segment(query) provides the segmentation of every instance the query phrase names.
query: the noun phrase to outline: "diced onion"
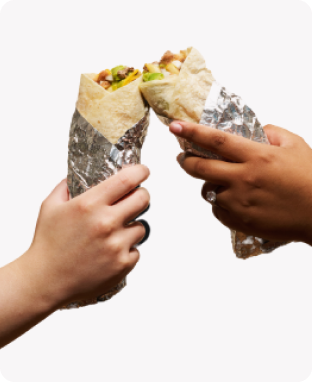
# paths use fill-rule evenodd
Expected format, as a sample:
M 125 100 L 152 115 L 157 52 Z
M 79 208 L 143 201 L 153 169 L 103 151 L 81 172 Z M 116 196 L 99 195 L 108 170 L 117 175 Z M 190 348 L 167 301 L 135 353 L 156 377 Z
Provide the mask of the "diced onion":
M 108 81 L 112 82 L 113 80 L 113 76 L 111 75 L 107 75 L 105 78 L 106 81 Z
M 166 69 L 162 68 L 161 71 L 162 75 L 163 73 L 165 77 L 170 76 L 170 71 L 169 73 Z
M 179 69 L 181 68 L 182 64 L 180 61 L 176 60 L 172 62 L 173 65 Z

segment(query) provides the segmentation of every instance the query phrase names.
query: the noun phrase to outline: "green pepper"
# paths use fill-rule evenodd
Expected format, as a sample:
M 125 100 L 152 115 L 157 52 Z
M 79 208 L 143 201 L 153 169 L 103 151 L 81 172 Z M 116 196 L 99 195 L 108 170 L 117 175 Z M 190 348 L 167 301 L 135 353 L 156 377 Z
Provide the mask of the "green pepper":
M 112 73 L 112 75 L 114 80 L 117 81 L 121 80 L 121 77 L 120 79 L 117 73 L 119 73 L 117 72 L 124 69 L 126 67 L 121 65 L 119 66 L 114 67 L 111 71 Z
M 143 81 L 145 82 L 149 81 L 149 77 L 151 73 L 147 72 L 145 73 L 143 73 Z
M 113 81 L 111 87 L 112 85 L 112 90 L 114 91 L 118 89 L 118 83 L 121 81 Z
M 161 73 L 144 73 L 143 76 L 143 81 L 145 82 L 155 80 L 162 80 L 164 77 L 165 76 Z
M 121 88 L 120 87 L 124 86 L 124 81 L 126 80 L 120 80 L 122 81 L 118 81 L 117 84 L 117 89 Z

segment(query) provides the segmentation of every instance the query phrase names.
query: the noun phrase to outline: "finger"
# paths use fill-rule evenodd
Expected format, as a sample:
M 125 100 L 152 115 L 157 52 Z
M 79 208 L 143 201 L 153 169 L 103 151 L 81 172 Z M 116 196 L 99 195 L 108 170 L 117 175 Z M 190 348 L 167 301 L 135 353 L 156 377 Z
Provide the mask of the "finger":
M 126 224 L 138 217 L 142 212 L 146 210 L 150 202 L 150 196 L 147 190 L 141 187 L 142 188 L 137 189 L 112 206 L 112 207 L 116 212 L 116 216 L 120 216 L 120 218 L 123 224 Z
M 69 196 L 67 184 L 67 179 L 63 179 L 54 189 L 48 197 L 47 196 L 46 202 L 49 204 L 54 205 L 58 205 L 68 201 L 69 200 Z
M 209 182 L 205 182 L 202 188 L 201 194 L 204 200 L 205 199 L 208 203 L 212 204 L 209 198 L 211 192 L 215 192 L 217 196 L 217 200 L 216 203 L 221 207 L 225 209 L 228 209 L 226 204 L 222 203 L 224 198 L 227 202 L 227 198 L 222 196 L 227 193 L 225 192 L 228 188 L 218 185 Z
M 236 162 L 243 162 L 247 161 L 254 156 L 254 154 L 262 148 L 261 144 L 252 141 L 243 137 L 234 135 L 203 125 L 186 122 L 176 121 L 170 124 L 170 131 L 176 135 L 194 143 L 203 148 L 211 151 L 214 153 Z
M 142 212 L 137 216 L 134 218 L 137 219 L 143 215 L 147 212 L 149 211 L 150 207 L 150 202 L 148 206 L 143 212 Z
M 148 237 L 150 232 L 149 225 L 144 221 L 135 221 L 127 226 L 125 229 L 124 236 L 129 246 L 129 248 L 131 248 L 147 240 Z
M 207 192 L 215 191 L 221 187 L 221 186 L 211 182 L 208 181 L 203 184 L 201 193 L 203 198 L 206 199 L 206 196 Z
M 132 265 L 133 263 L 133 265 L 131 270 L 135 267 L 138 262 L 140 258 L 140 253 L 137 248 L 131 248 L 129 252 L 129 258 Z
M 138 222 L 142 224 L 144 226 L 145 230 L 145 235 L 142 240 L 138 243 L 138 246 L 143 244 L 143 243 L 147 241 L 150 235 L 151 230 L 149 225 L 148 222 L 142 219 L 138 220 Z
M 94 198 L 103 201 L 106 205 L 111 205 L 133 190 L 148 178 L 150 173 L 148 168 L 143 165 L 137 165 L 128 167 L 120 171 L 86 193 L 87 197 Z
M 217 206 L 213 206 L 212 211 L 215 217 L 225 226 L 235 231 L 243 232 L 248 235 L 255 235 L 255 233 L 252 228 L 250 224 L 245 225 L 242 220 L 231 214 L 231 212 L 224 209 L 218 205 Z
M 235 220 L 233 219 L 228 211 L 219 206 L 213 206 L 212 209 L 212 211 L 217 220 L 219 220 L 222 224 L 231 229 L 237 229 L 237 225 L 235 224 Z
M 264 130 L 266 134 L 271 145 L 273 145 L 283 147 L 292 147 L 297 138 L 299 138 L 298 136 L 292 133 L 287 130 L 271 124 L 269 125 L 264 126 Z
M 122 279 L 133 270 L 140 258 L 140 254 L 138 250 L 138 249 L 133 247 L 129 249 L 129 252 L 123 255 L 123 260 L 122 260 L 124 267 L 124 269 L 122 273 Z
M 227 185 L 231 184 L 233 180 L 240 176 L 242 164 L 225 162 L 217 160 L 208 159 L 192 156 L 191 157 L 187 157 L 182 161 L 180 163 L 181 167 L 190 175 L 196 178 L 204 180 L 220 185 Z

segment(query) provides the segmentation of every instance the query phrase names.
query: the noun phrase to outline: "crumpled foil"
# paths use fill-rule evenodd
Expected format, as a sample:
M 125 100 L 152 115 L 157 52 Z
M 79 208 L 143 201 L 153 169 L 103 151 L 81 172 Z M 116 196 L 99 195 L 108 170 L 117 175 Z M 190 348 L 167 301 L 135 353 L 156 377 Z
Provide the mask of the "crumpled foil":
M 242 136 L 248 139 L 264 144 L 269 144 L 268 140 L 262 126 L 254 113 L 243 101 L 240 97 L 228 91 L 218 83 L 214 81 L 209 94 L 199 123 L 232 134 Z M 238 258 L 246 259 L 250 257 L 270 252 L 282 245 L 287 244 L 287 242 L 279 242 L 246 235 L 240 232 L 231 230 L 231 234 L 233 249 Z M 178 138 L 179 144 L 184 151 L 198 156 L 212 159 L 225 160 L 226 159 L 200 147 L 197 145 L 182 138 Z M 173 120 L 159 115 L 157 116 L 164 124 L 169 125 Z
M 144 117 L 140 120 L 121 137 L 115 145 L 109 141 L 86 120 L 76 108 L 74 113 L 70 130 L 68 149 L 68 171 L 67 182 L 70 195 L 73 198 L 85 192 L 89 189 L 115 174 L 126 165 L 130 165 L 139 164 L 141 160 L 141 149 L 146 136 L 149 123 L 149 109 L 147 108 Z M 76 308 L 108 300 L 124 288 L 126 284 L 125 278 L 122 282 L 103 295 L 93 298 L 95 299 L 74 302 L 64 307 L 65 309 Z

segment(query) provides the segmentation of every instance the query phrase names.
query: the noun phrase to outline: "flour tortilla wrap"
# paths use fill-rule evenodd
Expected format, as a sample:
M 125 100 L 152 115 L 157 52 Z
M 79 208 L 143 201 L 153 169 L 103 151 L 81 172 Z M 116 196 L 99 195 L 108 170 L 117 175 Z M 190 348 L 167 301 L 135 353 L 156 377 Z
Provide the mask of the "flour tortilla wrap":
M 141 77 L 125 86 L 124 86 L 113 92 L 109 92 L 94 81 L 96 74 L 82 74 L 80 84 L 78 100 L 76 105 L 77 111 L 97 130 L 108 140 L 113 144 L 116 144 L 120 138 L 142 118 L 144 117 L 146 110 L 139 88 Z
M 239 135 L 251 140 L 264 144 L 270 144 L 265 133 L 254 112 L 245 104 L 241 98 L 234 94 L 229 92 L 215 81 L 210 71 L 206 67 L 204 59 L 196 49 L 191 48 L 178 74 L 171 74 L 163 79 L 148 80 L 140 84 L 140 88 L 147 101 L 164 124 L 169 125 L 173 119 L 199 123 L 229 133 Z M 240 232 L 231 230 L 233 249 L 237 257 L 244 259 L 264 253 L 268 253 L 287 243 L 250 236 Z M 183 151 L 202 157 L 221 160 L 225 159 L 183 138 L 177 138 Z M 149 70 L 147 63 L 145 67 Z
M 68 172 L 67 181 L 69 193 L 71 198 L 78 196 L 115 174 L 127 165 L 135 165 L 141 162 L 141 150 L 147 131 L 149 123 L 149 108 L 145 104 L 139 89 L 141 77 L 111 92 L 107 91 L 95 80 L 99 76 L 95 74 L 81 74 L 79 94 L 70 129 L 68 149 Z M 75 301 L 63 307 L 63 309 L 77 308 L 108 300 L 121 291 L 126 285 L 125 279 L 104 294 L 87 300 Z
M 161 80 L 156 80 L 140 83 L 140 89 L 144 97 L 156 113 L 165 117 L 197 123 L 199 122 L 209 93 L 214 79 L 210 70 L 206 68 L 205 60 L 201 54 L 195 48 L 191 48 L 189 53 L 181 68 L 180 73 L 171 75 Z

